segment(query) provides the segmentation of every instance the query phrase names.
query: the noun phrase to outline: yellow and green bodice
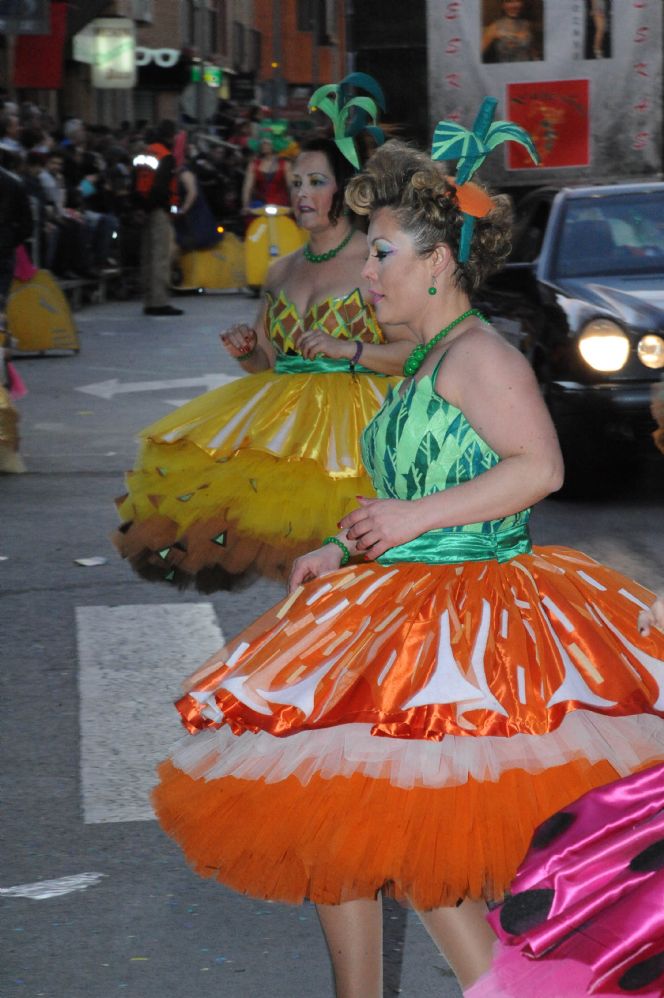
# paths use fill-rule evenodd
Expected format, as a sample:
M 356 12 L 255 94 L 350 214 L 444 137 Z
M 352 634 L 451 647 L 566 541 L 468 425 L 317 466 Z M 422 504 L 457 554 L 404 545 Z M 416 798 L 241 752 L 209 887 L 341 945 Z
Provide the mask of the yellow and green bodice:
M 308 331 L 318 329 L 336 338 L 376 344 L 384 343 L 384 339 L 371 304 L 365 302 L 359 287 L 345 296 L 328 298 L 311 306 L 303 315 L 281 290 L 276 297 L 267 292 L 266 333 L 276 351 L 275 372 L 288 373 L 350 371 L 349 360 L 321 357 L 311 360 L 304 359 L 298 349 L 298 337 Z M 355 371 L 367 371 L 358 364 Z
M 431 376 L 407 380 L 400 388 L 390 387 L 382 408 L 365 428 L 362 438 L 362 457 L 379 498 L 414 500 L 472 480 L 495 466 L 500 460 L 499 456 L 478 434 L 461 411 L 435 392 L 435 373 Z M 385 564 L 400 561 L 444 563 L 492 559 L 503 561 L 531 549 L 528 527 L 530 509 L 500 519 L 435 529 L 389 550 L 377 560 Z

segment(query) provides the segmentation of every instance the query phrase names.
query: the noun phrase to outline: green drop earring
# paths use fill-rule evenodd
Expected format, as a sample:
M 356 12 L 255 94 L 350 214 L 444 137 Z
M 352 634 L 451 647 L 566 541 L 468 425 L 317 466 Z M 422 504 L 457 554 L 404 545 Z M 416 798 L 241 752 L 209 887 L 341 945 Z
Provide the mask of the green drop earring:
M 432 296 L 437 294 L 437 289 L 434 283 L 428 289 L 428 294 Z

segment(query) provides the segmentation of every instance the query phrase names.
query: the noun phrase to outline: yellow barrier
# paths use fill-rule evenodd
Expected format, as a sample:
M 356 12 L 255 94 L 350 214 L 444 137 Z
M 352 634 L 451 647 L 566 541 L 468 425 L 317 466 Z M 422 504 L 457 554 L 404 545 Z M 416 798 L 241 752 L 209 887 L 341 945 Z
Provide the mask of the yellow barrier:
M 38 270 L 29 281 L 14 280 L 11 286 L 6 308 L 7 331 L 16 343 L 16 348 L 25 352 L 44 352 L 52 350 L 69 350 L 78 353 L 80 346 L 78 335 L 67 299 L 51 273 L 46 270 Z
M 179 259 L 179 264 L 182 275 L 181 283 L 178 287 L 181 291 L 201 288 L 215 290 L 241 288 L 246 285 L 244 260 L 244 247 L 242 241 L 232 233 L 227 233 L 219 243 L 210 249 L 193 251 L 182 254 Z

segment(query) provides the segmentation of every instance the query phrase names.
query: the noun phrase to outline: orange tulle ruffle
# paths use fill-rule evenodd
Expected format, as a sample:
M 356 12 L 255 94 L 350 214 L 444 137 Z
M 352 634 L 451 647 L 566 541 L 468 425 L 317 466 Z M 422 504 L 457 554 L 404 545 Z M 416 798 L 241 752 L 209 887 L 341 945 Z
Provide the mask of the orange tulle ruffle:
M 228 778 L 210 781 L 193 779 L 166 762 L 159 768 L 160 784 L 153 794 L 154 807 L 163 829 L 176 840 L 198 874 L 215 878 L 243 894 L 296 904 L 307 898 L 317 903 L 334 904 L 359 898 L 374 898 L 379 889 L 420 909 L 454 905 L 461 897 L 501 899 L 526 851 L 535 827 L 545 818 L 591 788 L 616 779 L 616 772 L 606 761 L 592 766 L 581 760 L 534 775 L 513 769 L 491 784 L 471 780 L 462 786 L 433 790 L 427 788 L 401 789 L 384 780 L 367 779 L 359 775 L 324 779 L 315 775 L 305 788 L 296 777 L 274 783 Z

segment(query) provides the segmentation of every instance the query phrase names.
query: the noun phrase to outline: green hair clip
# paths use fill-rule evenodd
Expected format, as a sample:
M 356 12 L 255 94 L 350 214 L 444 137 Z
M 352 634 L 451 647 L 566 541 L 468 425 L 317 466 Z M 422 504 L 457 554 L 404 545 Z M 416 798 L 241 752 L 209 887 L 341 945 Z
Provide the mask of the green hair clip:
M 491 151 L 504 142 L 515 141 L 524 146 L 536 164 L 541 161 L 531 137 L 525 129 L 509 121 L 492 121 L 498 102 L 494 97 L 484 97 L 471 131 L 452 121 L 440 121 L 433 134 L 432 155 L 433 160 L 457 159 L 457 170 L 454 182 L 458 189 L 469 181 Z M 468 259 L 474 226 L 474 216 L 464 212 L 459 251 L 459 261 L 464 262 Z
M 356 137 L 363 131 L 369 132 L 379 146 L 385 140 L 383 132 L 377 124 L 379 108 L 385 111 L 385 99 L 380 85 L 367 73 L 350 73 L 338 84 L 328 84 L 317 89 L 309 100 L 308 107 L 309 112 L 318 110 L 327 115 L 332 122 L 334 131 L 333 138 L 340 151 L 356 169 L 360 170 L 360 162 L 355 143 Z M 371 96 L 351 96 L 351 89 L 362 89 Z

